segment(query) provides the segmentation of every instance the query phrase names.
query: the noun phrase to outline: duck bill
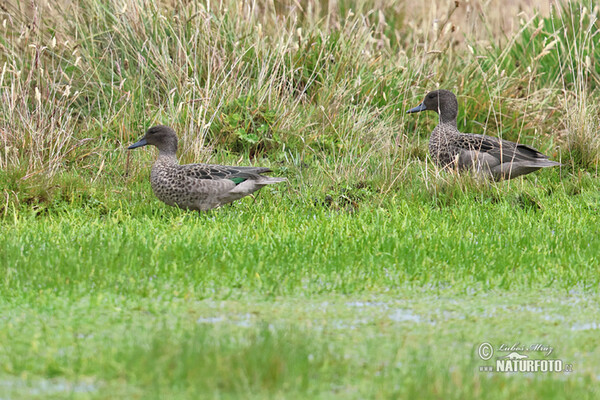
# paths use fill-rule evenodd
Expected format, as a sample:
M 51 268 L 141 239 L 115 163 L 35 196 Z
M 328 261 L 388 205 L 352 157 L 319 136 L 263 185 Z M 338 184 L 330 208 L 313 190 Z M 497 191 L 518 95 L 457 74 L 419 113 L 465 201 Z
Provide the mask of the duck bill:
M 422 103 L 417 106 L 407 111 L 406 113 L 415 113 L 423 111 L 427 109 L 424 103 Z
M 148 144 L 145 138 L 142 138 L 142 139 L 135 143 L 129 146 L 128 149 L 133 149 L 144 146 Z

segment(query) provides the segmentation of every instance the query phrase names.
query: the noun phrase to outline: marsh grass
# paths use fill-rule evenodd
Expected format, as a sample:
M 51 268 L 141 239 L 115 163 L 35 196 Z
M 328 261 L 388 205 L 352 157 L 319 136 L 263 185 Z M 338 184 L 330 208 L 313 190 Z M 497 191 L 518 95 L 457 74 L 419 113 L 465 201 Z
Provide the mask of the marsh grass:
M 407 24 L 405 9 L 399 5 L 337 2 L 330 7 L 310 1 L 305 8 L 293 3 L 228 3 L 176 5 L 137 1 L 102 4 L 86 0 L 69 7 L 61 3 L 32 7 L 19 3 L 11 4 L 6 11 L 3 70 L 3 150 L 0 165 L 23 172 L 25 179 L 37 174 L 50 177 L 69 168 L 105 169 L 107 164 L 122 163 L 123 153 L 110 151 L 137 139 L 148 125 L 167 122 L 176 128 L 182 140 L 181 161 L 218 161 L 222 150 L 232 153 L 230 160 L 267 158 L 279 162 L 293 158 L 302 162 L 317 162 L 333 183 L 358 179 L 368 173 L 388 191 L 406 180 L 406 166 L 416 161 L 414 154 L 435 122 L 435 118 L 407 118 L 402 112 L 430 89 L 441 85 L 466 95 L 459 117 L 464 130 L 492 134 L 532 144 L 553 155 L 573 159 L 572 167 L 597 169 L 597 148 L 593 133 L 593 91 L 597 74 L 592 63 L 596 40 L 596 9 L 561 6 L 548 16 L 523 16 L 522 25 L 511 40 L 490 40 L 489 31 L 466 29 L 468 23 L 485 25 L 485 18 L 496 18 L 481 11 L 480 20 L 467 17 L 461 5 L 450 4 L 413 16 Z M 365 167 L 373 158 L 380 163 L 374 172 Z M 436 12 L 443 17 L 433 22 Z

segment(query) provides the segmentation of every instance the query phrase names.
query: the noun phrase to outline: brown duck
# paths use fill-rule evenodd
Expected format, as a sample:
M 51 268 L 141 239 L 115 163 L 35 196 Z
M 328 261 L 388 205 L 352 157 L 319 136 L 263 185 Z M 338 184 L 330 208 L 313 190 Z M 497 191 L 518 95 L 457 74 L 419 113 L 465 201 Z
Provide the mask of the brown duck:
M 152 144 L 157 147 L 159 151 L 158 157 L 152 167 L 150 178 L 153 191 L 158 198 L 168 205 L 191 210 L 203 211 L 215 208 L 247 196 L 267 185 L 285 181 L 286 178 L 268 177 L 261 174 L 272 172 L 268 167 L 240 167 L 206 164 L 192 164 L 180 165 L 176 156 L 178 141 L 175 131 L 167 126 L 160 125 L 149 128 L 142 139 L 127 148 L 131 149 Z
M 562 165 L 557 162 L 549 160 L 547 156 L 541 153 L 532 147 L 485 135 L 465 133 L 461 133 L 457 128 L 458 103 L 456 97 L 452 92 L 445 90 L 438 90 L 428 93 L 421 104 L 407 111 L 407 113 L 414 113 L 429 110 L 434 111 L 439 114 L 439 123 L 431 134 L 429 142 L 429 152 L 435 163 L 441 167 L 448 167 L 462 169 L 472 169 L 489 176 L 496 180 L 510 179 L 527 174 L 542 168 Z

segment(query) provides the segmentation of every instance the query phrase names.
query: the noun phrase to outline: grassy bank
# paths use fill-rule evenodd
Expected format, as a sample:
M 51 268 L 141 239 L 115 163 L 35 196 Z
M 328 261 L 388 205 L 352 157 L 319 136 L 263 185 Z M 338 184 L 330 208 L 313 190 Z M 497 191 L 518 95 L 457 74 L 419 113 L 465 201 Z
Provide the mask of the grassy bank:
M 254 203 L 252 199 L 201 216 L 165 207 L 141 194 L 121 205 L 71 206 L 61 211 L 17 212 L 4 218 L 0 251 L 4 274 L 0 284 L 2 316 L 2 391 L 10 398 L 267 398 L 440 398 L 476 398 L 484 393 L 493 398 L 561 398 L 572 394 L 591 399 L 597 394 L 598 264 L 598 193 L 591 189 L 572 196 L 559 187 L 554 194 L 527 184 L 497 198 L 463 195 L 442 206 L 435 200 L 392 198 L 381 204 L 362 203 L 356 210 L 289 200 L 285 189 L 265 190 Z M 478 371 L 487 364 L 476 356 L 481 342 L 554 346 L 554 354 L 529 353 L 531 357 L 560 360 L 573 366 L 573 373 L 496 374 Z
M 541 190 L 510 199 L 492 200 L 458 199 L 453 205 L 441 207 L 418 199 L 395 199 L 376 205 L 361 204 L 356 210 L 336 209 L 326 206 L 308 206 L 281 199 L 287 194 L 282 190 L 262 194 L 255 203 L 250 199 L 234 206 L 199 216 L 178 210 L 166 210 L 158 201 L 133 207 L 129 201 L 102 213 L 90 208 L 69 208 L 52 215 L 16 214 L 5 219 L 1 261 L 8 266 L 1 291 L 15 297 L 42 290 L 86 292 L 91 289 L 108 289 L 143 296 L 159 295 L 163 287 L 198 296 L 220 296 L 236 289 L 267 295 L 316 294 L 331 291 L 337 293 L 380 293 L 407 286 L 451 286 L 459 290 L 477 287 L 484 289 L 502 289 L 551 286 L 567 290 L 575 288 L 596 288 L 598 284 L 599 196 L 595 190 L 587 191 L 573 198 L 562 193 L 549 194 Z

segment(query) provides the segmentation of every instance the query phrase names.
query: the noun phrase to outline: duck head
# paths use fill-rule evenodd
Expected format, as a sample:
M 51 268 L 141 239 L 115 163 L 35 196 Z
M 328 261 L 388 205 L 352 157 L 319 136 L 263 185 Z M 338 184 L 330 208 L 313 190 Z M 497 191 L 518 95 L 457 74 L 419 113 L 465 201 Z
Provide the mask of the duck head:
M 143 137 L 137 142 L 129 146 L 128 149 L 133 149 L 148 145 L 154 145 L 159 149 L 159 153 L 171 154 L 175 154 L 177 150 L 178 140 L 175 131 L 170 127 L 162 125 L 157 125 L 148 129 Z
M 458 112 L 458 103 L 455 95 L 451 92 L 447 90 L 436 90 L 428 93 L 422 103 L 415 107 L 407 111 L 407 113 L 415 113 L 428 110 L 432 110 L 439 114 L 440 118 L 440 122 L 450 122 L 456 120 Z

